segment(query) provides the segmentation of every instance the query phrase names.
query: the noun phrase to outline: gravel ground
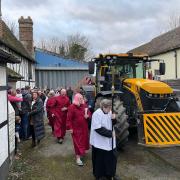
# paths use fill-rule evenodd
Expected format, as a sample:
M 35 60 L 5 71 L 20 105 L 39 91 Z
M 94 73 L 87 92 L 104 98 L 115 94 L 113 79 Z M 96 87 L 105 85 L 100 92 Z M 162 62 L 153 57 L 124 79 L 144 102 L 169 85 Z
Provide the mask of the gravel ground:
M 37 148 L 33 149 L 30 147 L 31 141 L 27 141 L 20 144 L 20 151 L 22 152 L 22 156 L 19 160 L 15 160 L 13 166 L 10 171 L 8 180 L 16 180 L 20 179 L 25 180 L 95 180 L 92 174 L 91 157 L 90 151 L 84 159 L 84 167 L 78 167 L 75 163 L 74 153 L 70 134 L 66 134 L 65 142 L 62 145 L 58 144 L 52 135 L 49 127 L 47 125 L 46 132 L 46 136 L 42 142 Z M 119 153 L 117 168 L 117 173 L 121 178 L 123 180 L 163 180 L 180 180 L 180 172 L 175 168 L 158 157 L 153 155 L 148 149 L 137 145 L 135 141 L 131 139 L 124 150 Z

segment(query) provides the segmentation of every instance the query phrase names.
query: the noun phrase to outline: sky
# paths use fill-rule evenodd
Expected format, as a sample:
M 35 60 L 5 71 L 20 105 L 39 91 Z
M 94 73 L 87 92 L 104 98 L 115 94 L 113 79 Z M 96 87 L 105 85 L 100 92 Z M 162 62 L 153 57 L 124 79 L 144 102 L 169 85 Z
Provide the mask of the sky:
M 90 47 L 94 54 L 105 53 L 121 53 L 125 52 L 151 40 L 153 38 L 166 31 L 167 31 L 170 20 L 170 17 L 180 13 L 180 0 L 106 0 L 2 0 L 2 17 L 11 21 L 17 22 L 19 17 L 24 16 L 24 17 L 31 16 L 34 23 L 34 38 L 35 44 L 43 39 L 54 37 L 64 40 L 68 36 L 74 34 L 79 33 L 85 36 L 89 39 Z

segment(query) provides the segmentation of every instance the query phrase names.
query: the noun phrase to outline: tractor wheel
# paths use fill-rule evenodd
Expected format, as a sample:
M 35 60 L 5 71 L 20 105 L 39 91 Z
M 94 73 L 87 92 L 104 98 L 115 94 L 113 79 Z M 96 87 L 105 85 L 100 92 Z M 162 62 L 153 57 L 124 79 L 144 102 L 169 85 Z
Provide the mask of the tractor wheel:
M 126 109 L 123 105 L 123 102 L 118 99 L 114 99 L 114 113 L 116 113 L 116 117 L 117 121 L 116 125 L 114 126 L 116 133 L 116 140 L 117 150 L 118 150 L 122 149 L 128 140 L 129 130 L 128 132 L 129 125 L 128 120 L 127 122 L 128 117 L 126 113 Z

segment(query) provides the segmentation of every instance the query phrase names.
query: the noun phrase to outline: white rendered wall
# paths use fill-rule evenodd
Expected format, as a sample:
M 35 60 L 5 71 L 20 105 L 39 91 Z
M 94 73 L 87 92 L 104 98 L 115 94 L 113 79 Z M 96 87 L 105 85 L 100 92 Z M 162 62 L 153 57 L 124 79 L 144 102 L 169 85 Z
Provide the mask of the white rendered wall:
M 9 143 L 10 153 L 12 153 L 15 149 L 15 112 L 11 104 L 10 103 L 9 101 L 8 106 L 8 111 L 9 125 Z
M 8 157 L 8 136 L 7 125 L 5 126 L 4 127 L 0 129 L 0 168 L 1 166 Z
M 0 168 L 5 161 L 8 157 L 8 128 L 7 124 L 5 125 L 1 127 L 3 128 L 0 128 Z M 7 123 L 7 91 L 5 90 L 1 90 L 0 93 L 0 124 L 5 122 Z M 6 67 L 1 67 L 0 65 L 0 86 L 6 86 Z
M 150 57 L 152 58 L 159 59 L 165 60 L 164 61 L 166 65 L 166 70 L 165 75 L 161 75 L 161 80 L 176 79 L 176 74 L 175 75 L 176 70 L 174 69 L 176 69 L 175 64 L 175 52 L 173 51 L 165 53 L 155 56 Z M 180 50 L 177 50 L 177 73 L 178 77 L 177 78 L 180 78 Z M 154 73 L 155 69 L 159 69 L 159 63 L 157 62 L 152 62 L 151 65 L 151 69 L 154 77 Z

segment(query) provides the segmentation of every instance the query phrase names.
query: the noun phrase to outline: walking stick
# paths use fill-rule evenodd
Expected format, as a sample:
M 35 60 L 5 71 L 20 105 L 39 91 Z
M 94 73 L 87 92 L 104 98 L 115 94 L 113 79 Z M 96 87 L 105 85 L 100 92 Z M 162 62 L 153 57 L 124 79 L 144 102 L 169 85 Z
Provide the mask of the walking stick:
M 114 81 L 115 77 L 114 76 L 114 66 L 112 66 L 112 115 L 114 112 L 114 90 L 115 92 Z M 112 157 L 114 160 L 113 155 L 114 157 L 113 148 L 114 142 L 113 129 L 113 121 L 111 118 L 112 124 Z M 112 179 L 113 180 L 113 176 Z
M 114 93 L 115 89 L 114 84 L 114 66 L 112 66 L 112 115 L 114 112 Z M 113 141 L 113 135 L 112 138 L 112 151 L 113 149 L 113 145 L 114 141 L 113 143 L 114 139 Z M 112 135 L 113 133 L 113 121 L 112 123 Z

